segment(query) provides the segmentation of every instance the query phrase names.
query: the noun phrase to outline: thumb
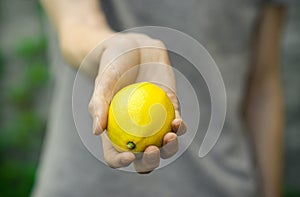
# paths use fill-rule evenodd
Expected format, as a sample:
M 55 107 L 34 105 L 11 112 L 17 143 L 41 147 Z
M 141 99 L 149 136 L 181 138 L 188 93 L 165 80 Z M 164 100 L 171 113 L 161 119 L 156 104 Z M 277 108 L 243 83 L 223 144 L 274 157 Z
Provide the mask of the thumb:
M 109 105 L 108 101 L 106 100 L 104 96 L 100 95 L 98 95 L 94 93 L 94 94 L 89 104 L 89 111 L 93 119 L 93 133 L 96 135 L 98 135 L 102 133 L 105 129 L 107 125 L 107 120 Z
M 119 73 L 113 65 L 108 63 L 109 60 L 107 51 L 105 51 L 102 56 L 99 67 L 98 75 L 95 80 L 95 85 L 93 95 L 90 101 L 89 106 L 89 111 L 93 119 L 93 132 L 95 135 L 99 135 L 106 129 L 107 125 L 107 120 L 109 107 L 113 94 L 114 87 L 119 77 Z

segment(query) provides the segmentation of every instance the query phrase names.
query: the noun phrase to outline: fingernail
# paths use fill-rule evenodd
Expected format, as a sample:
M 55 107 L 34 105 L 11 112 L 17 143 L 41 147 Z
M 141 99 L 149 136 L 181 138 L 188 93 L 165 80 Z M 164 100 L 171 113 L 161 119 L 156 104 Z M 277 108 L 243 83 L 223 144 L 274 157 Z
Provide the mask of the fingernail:
M 172 124 L 173 130 L 177 131 L 180 125 L 180 123 L 179 119 L 174 119 L 176 120 L 173 120 Z
M 98 127 L 99 123 L 99 119 L 98 116 L 96 116 L 93 121 L 93 132 L 94 134 L 98 134 L 96 131 Z
M 176 123 L 177 130 L 178 129 L 179 129 L 182 123 L 182 120 L 178 119 Z

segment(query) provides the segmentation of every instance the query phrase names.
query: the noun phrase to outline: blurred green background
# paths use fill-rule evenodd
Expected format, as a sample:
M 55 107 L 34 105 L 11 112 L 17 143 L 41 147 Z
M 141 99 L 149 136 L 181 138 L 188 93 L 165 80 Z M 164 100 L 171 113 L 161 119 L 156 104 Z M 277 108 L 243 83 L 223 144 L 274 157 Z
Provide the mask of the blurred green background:
M 46 127 L 46 122 L 51 93 L 51 81 L 49 77 L 49 70 L 47 56 L 47 46 L 46 33 L 43 27 L 43 11 L 37 1 L 31 0 L 0 0 L 0 119 L 0 197 L 13 196 L 28 196 L 33 185 Z M 286 110 L 285 157 L 284 196 L 290 197 L 295 196 L 300 196 L 300 156 L 300 76 L 300 19 L 300 2 L 295 1 L 291 4 L 283 37 L 282 66 Z
M 41 21 L 42 17 L 42 10 L 38 3 L 33 1 L 1 1 L 0 8 L 0 21 L 1 25 L 0 38 L 0 88 L 1 92 L 0 101 L 0 197 L 13 196 L 28 196 L 34 181 L 39 155 L 41 148 L 45 131 L 47 111 L 49 104 L 49 69 L 47 63 L 46 52 L 47 44 Z

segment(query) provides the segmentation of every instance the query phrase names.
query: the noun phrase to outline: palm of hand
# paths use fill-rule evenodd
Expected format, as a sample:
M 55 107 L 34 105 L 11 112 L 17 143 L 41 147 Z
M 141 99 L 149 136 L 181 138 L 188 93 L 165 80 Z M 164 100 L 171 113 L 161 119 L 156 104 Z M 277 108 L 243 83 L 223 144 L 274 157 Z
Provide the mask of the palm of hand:
M 137 82 L 144 81 L 156 82 L 164 89 L 174 105 L 175 113 L 175 118 L 172 124 L 173 132 L 167 133 L 164 137 L 163 146 L 160 150 L 155 146 L 148 146 L 142 155 L 135 155 L 129 152 L 118 153 L 113 147 L 105 132 L 102 135 L 104 157 L 109 166 L 116 168 L 127 166 L 133 161 L 137 172 L 143 173 L 151 171 L 159 166 L 160 157 L 165 158 L 170 157 L 176 153 L 178 149 L 178 141 L 176 133 L 181 135 L 186 131 L 186 127 L 180 117 L 177 98 L 175 94 L 175 83 L 174 74 L 171 67 L 165 47 L 161 41 L 154 40 L 145 35 L 137 34 L 120 34 L 110 39 L 103 43 L 103 50 L 98 75 L 95 81 L 95 86 L 94 93 L 90 102 L 89 109 L 92 116 L 94 124 L 93 128 L 95 134 L 99 134 L 103 132 L 106 127 L 109 104 L 115 92 L 126 85 Z

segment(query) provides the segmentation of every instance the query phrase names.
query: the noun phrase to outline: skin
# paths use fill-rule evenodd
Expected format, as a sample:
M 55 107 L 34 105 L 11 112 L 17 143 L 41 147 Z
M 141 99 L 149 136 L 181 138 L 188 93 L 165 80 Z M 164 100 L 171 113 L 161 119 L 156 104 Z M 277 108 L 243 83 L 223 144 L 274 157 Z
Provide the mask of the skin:
M 160 41 L 141 34 L 124 34 L 120 33 L 116 35 L 114 31 L 110 29 L 102 12 L 100 12 L 100 6 L 98 0 L 43 0 L 42 4 L 56 27 L 60 41 L 60 45 L 62 53 L 67 62 L 77 70 L 85 56 L 94 48 L 98 45 L 98 49 L 99 55 L 95 55 L 83 71 L 91 75 L 98 70 L 95 82 L 95 89 L 88 108 L 93 119 L 93 131 L 95 135 L 99 135 L 103 133 L 102 137 L 104 157 L 108 165 L 113 168 L 119 168 L 134 163 L 135 168 L 138 173 L 148 173 L 159 166 L 160 158 L 168 158 L 174 155 L 178 149 L 178 141 L 177 136 L 186 133 L 186 127 L 180 116 L 177 98 L 175 94 L 175 81 L 174 76 L 164 44 Z M 123 84 L 117 84 L 121 87 L 139 81 L 155 81 L 165 85 L 170 88 L 165 90 L 172 102 L 175 110 L 175 118 L 172 122 L 172 126 L 173 132 L 169 132 L 164 136 L 162 149 L 152 145 L 147 147 L 143 154 L 136 155 L 130 152 L 126 152 L 120 153 L 115 150 L 104 131 L 107 125 L 107 119 L 109 104 L 113 96 L 113 89 L 117 83 L 120 76 L 129 70 L 134 68 L 137 64 L 144 64 L 150 66 L 144 66 L 129 75 Z M 166 66 L 158 67 L 153 65 L 158 63 Z
M 266 6 L 261 10 L 254 40 L 255 44 L 251 69 L 244 101 L 242 106 L 244 119 L 251 133 L 255 149 L 257 165 L 261 175 L 263 196 L 281 196 L 282 166 L 283 111 L 282 92 L 279 71 L 279 50 L 280 36 L 284 12 L 284 8 L 280 6 Z M 98 136 L 106 127 L 108 106 L 112 96 L 111 89 L 120 75 L 139 63 L 149 63 L 158 62 L 165 65 L 170 65 L 168 57 L 163 43 L 140 34 L 119 34 L 110 42 L 104 43 L 99 51 L 100 55 L 95 58 L 95 62 L 101 62 L 95 66 L 99 70 L 95 82 L 95 91 L 89 106 L 91 114 L 94 119 L 94 133 Z M 74 68 L 78 68 L 84 57 L 99 43 L 114 34 L 108 25 L 97 0 L 42 0 L 42 4 L 56 27 L 60 41 L 62 53 L 66 59 Z M 138 156 L 128 152 L 118 153 L 112 146 L 106 134 L 102 135 L 104 155 L 109 166 L 116 168 L 128 165 L 133 162 L 138 173 L 148 173 L 158 166 L 160 157 L 167 158 L 173 155 L 178 149 L 177 134 L 182 134 L 186 131 L 186 127 L 180 117 L 176 96 L 173 91 L 167 92 L 173 103 L 176 111 L 176 118 L 172 124 L 174 132 L 166 134 L 164 138 L 164 145 L 161 150 L 153 146 L 148 147 L 143 154 Z M 163 83 L 175 89 L 174 77 L 170 69 L 145 69 L 141 72 L 135 73 L 129 79 L 129 83 L 141 80 L 155 80 L 164 79 Z M 137 49 L 124 54 L 125 50 L 136 46 Z M 114 64 L 109 63 L 113 58 L 120 56 Z M 87 69 L 86 73 L 92 73 L 91 69 Z
M 282 6 L 265 6 L 261 11 L 254 37 L 255 45 L 253 55 L 253 60 L 250 73 L 247 90 L 244 102 L 244 117 L 251 134 L 255 149 L 257 165 L 261 176 L 261 188 L 264 197 L 272 197 L 281 196 L 282 188 L 283 141 L 283 128 L 284 124 L 283 99 L 280 75 L 280 39 L 284 18 L 285 8 Z

